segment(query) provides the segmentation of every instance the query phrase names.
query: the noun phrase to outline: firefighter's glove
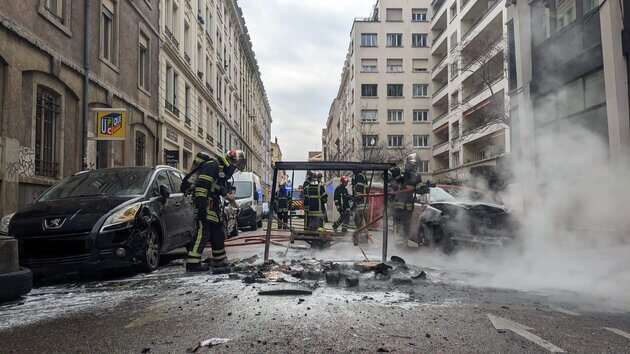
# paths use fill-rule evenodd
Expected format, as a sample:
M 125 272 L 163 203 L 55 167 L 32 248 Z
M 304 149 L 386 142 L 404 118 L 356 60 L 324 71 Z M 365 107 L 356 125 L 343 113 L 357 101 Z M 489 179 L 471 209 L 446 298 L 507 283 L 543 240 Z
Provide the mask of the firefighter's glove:
M 201 220 L 205 220 L 207 216 L 208 200 L 207 198 L 203 197 L 196 197 L 194 199 L 195 213 L 196 219 Z
M 191 187 L 191 184 L 187 181 L 183 181 L 180 187 L 180 192 L 186 195 L 187 194 L 188 194 Z

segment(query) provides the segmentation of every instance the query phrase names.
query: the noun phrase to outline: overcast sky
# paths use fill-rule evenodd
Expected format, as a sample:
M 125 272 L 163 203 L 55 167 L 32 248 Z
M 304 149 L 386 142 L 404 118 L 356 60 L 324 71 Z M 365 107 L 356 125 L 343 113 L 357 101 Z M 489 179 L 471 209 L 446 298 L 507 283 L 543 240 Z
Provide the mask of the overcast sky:
M 272 110 L 272 139 L 277 136 L 283 155 L 283 161 L 306 161 L 308 151 L 321 150 L 321 131 L 325 126 L 330 106 L 338 90 L 341 72 L 349 44 L 349 35 L 354 17 L 368 17 L 375 0 L 239 0 L 252 41 Z

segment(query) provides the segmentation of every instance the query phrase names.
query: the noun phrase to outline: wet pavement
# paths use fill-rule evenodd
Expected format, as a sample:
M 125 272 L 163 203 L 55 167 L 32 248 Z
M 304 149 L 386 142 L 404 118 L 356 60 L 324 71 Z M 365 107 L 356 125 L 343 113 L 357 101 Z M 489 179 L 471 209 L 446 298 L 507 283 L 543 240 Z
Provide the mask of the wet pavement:
M 355 263 L 364 260 L 360 252 L 349 243 L 341 243 L 323 251 L 272 245 L 270 256 L 276 261 L 262 270 L 265 276 L 252 283 L 243 279 L 261 268 L 242 267 L 241 272 L 232 274 L 186 273 L 181 260 L 176 259 L 152 274 L 123 275 L 115 278 L 67 279 L 38 287 L 27 296 L 11 303 L 0 305 L 0 352 L 184 352 L 188 350 L 226 352 L 539 352 L 559 350 L 570 352 L 630 352 L 630 307 L 625 303 L 610 304 L 597 297 L 564 290 L 503 288 L 474 284 L 480 274 L 461 267 L 448 268 L 448 262 L 438 262 L 445 257 L 431 254 L 399 252 L 408 265 L 393 264 L 388 276 L 371 271 L 365 272 L 355 271 Z M 259 266 L 262 262 L 263 245 L 228 248 L 228 255 L 233 260 L 255 257 L 241 265 Z M 327 279 L 307 276 L 309 267 L 330 267 L 312 258 L 334 261 L 341 275 L 338 285 L 325 284 Z M 261 290 L 310 290 L 310 295 L 260 295 Z M 381 247 L 375 244 L 363 245 L 369 259 L 377 261 L 381 259 Z M 359 279 L 359 287 L 347 287 L 344 278 L 355 276 Z M 220 339 L 214 347 L 198 347 L 199 343 L 213 338 Z M 299 278 L 287 275 L 297 269 Z M 426 271 L 426 279 L 418 276 L 420 271 Z M 242 235 L 262 234 L 261 230 Z M 296 247 L 305 246 L 296 241 Z

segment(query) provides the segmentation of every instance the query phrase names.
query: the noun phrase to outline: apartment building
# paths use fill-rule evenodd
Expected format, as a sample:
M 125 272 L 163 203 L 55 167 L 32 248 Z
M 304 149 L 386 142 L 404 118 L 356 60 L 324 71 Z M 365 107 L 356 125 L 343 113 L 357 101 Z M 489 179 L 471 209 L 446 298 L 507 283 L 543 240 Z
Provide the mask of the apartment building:
M 350 43 L 343 69 L 338 93 L 332 104 L 323 139 L 324 147 L 323 155 L 329 160 L 374 161 L 401 161 L 408 153 L 417 152 L 421 160 L 420 171 L 427 174 L 431 168 L 431 123 L 430 74 L 429 70 L 430 54 L 429 0 L 381 0 L 376 2 L 369 18 L 355 18 L 350 35 Z
M 264 196 L 269 195 L 271 179 L 271 111 L 243 15 L 236 0 L 160 0 L 160 35 L 163 43 L 160 54 L 160 89 L 160 115 L 164 121 L 162 132 L 163 162 L 185 170 L 189 168 L 196 152 L 207 151 L 220 155 L 233 148 L 244 150 L 249 161 L 247 169 L 259 175 L 263 184 Z
M 31 202 L 58 180 L 84 169 L 118 166 L 148 166 L 157 164 L 161 158 L 158 148 L 160 129 L 158 90 L 159 15 L 157 2 L 153 0 L 96 0 L 92 1 L 50 0 L 36 0 L 24 1 L 0 0 L 0 132 L 2 144 L 0 170 L 0 215 L 11 213 Z M 92 108 L 124 108 L 126 112 L 125 141 L 96 141 L 96 113 L 92 112 Z
M 432 156 L 434 179 L 441 181 L 464 182 L 478 171 L 486 169 L 492 170 L 499 160 L 510 151 L 509 134 L 509 101 L 506 68 L 506 24 L 505 2 L 497 0 L 434 0 L 431 5 L 430 31 L 431 35 L 431 78 Z
M 275 139 L 271 144 L 271 156 L 272 166 L 274 166 L 276 162 L 282 161 L 282 152 L 276 136 Z M 278 170 L 277 181 L 278 185 L 287 184 L 290 182 L 288 176 L 284 170 Z
M 511 94 L 512 142 L 514 159 L 525 163 L 516 177 L 523 185 L 526 198 L 535 187 L 537 160 L 554 148 L 548 144 L 541 145 L 539 141 L 549 134 L 558 134 L 572 127 L 581 127 L 599 137 L 609 148 L 610 165 L 614 168 L 630 164 L 630 133 L 628 57 L 630 53 L 630 6 L 628 2 L 589 0 L 521 1 L 512 1 L 507 6 L 507 27 L 509 51 L 509 85 Z M 576 152 L 584 157 L 583 166 L 590 166 L 594 163 L 601 165 L 602 161 L 588 161 L 584 151 Z M 592 147 L 584 146 L 585 152 Z

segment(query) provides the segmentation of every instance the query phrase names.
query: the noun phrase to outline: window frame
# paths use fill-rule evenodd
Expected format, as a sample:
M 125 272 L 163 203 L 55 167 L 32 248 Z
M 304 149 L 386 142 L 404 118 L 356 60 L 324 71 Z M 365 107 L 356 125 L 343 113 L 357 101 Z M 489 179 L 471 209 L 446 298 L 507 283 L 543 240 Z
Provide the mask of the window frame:
M 426 33 L 412 33 L 412 47 L 415 48 L 428 48 L 428 34 Z M 424 38 L 424 40 L 418 40 L 418 38 L 420 39 Z M 421 46 L 420 44 L 424 43 Z
M 361 47 L 378 47 L 378 34 L 376 33 L 361 33 Z M 364 37 L 373 39 L 374 40 L 366 41 L 364 42 Z
M 428 22 L 427 17 L 428 19 L 428 9 L 420 8 L 412 8 L 412 14 L 411 21 L 414 22 Z M 413 15 L 422 15 L 418 17 L 422 18 L 423 16 L 423 19 L 417 19 L 413 18 L 416 17 Z
M 71 22 L 72 17 L 71 12 L 72 7 L 71 0 L 56 0 L 62 2 L 61 8 L 62 10 L 62 15 L 60 18 L 57 14 L 53 14 L 48 8 L 47 4 L 47 0 L 40 0 L 38 9 L 38 13 L 45 18 L 52 24 L 60 30 L 69 37 L 72 37 Z
M 361 96 L 362 98 L 369 97 L 378 97 L 378 84 L 361 84 Z M 374 87 L 374 95 L 368 95 L 364 94 L 369 92 L 367 91 L 372 91 L 367 89 L 370 87 Z
M 412 119 L 412 123 L 429 123 L 429 110 L 427 109 L 414 109 L 412 115 L 413 113 Z M 423 115 L 425 119 L 418 119 L 418 117 L 422 117 Z M 424 113 L 425 114 L 420 114 L 420 113 Z
M 416 98 L 425 98 L 429 97 L 429 95 L 428 84 L 413 84 L 412 87 L 412 96 Z M 424 95 L 420 95 L 416 94 L 417 92 L 416 88 L 424 88 Z
M 378 144 L 378 135 L 374 134 L 365 134 L 367 135 L 362 135 L 362 148 L 370 149 L 371 148 L 376 148 L 376 147 Z M 374 139 L 374 144 L 366 144 L 367 140 L 365 139 Z
M 387 84 L 387 97 L 390 98 L 404 98 L 404 84 Z M 393 95 L 390 93 L 401 93 L 399 94 Z M 395 90 L 396 92 L 393 91 Z
M 370 124 L 378 123 L 378 110 L 376 109 L 362 109 L 361 112 L 361 123 Z M 374 112 L 374 117 L 370 119 L 366 119 L 366 114 L 364 114 L 369 112 Z
M 43 85 L 37 85 L 35 99 L 34 139 L 33 143 L 34 149 L 35 175 L 38 176 L 52 178 L 57 178 L 59 174 L 59 166 L 57 154 L 58 146 L 57 148 L 58 139 L 56 132 L 56 127 L 59 122 L 62 111 L 61 105 L 62 101 L 61 96 L 54 91 Z M 49 128 L 50 132 L 48 132 L 46 118 L 47 113 L 52 115 Z M 45 164 L 50 164 L 50 168 L 44 167 Z M 53 99 L 46 101 L 46 97 Z M 45 155 L 50 155 L 50 159 Z M 52 169 L 52 172 L 46 172 Z M 47 153 L 46 149 L 50 150 Z
M 390 124 L 404 124 L 404 110 L 402 109 L 388 109 L 387 112 L 387 123 Z
M 395 48 L 399 48 L 403 47 L 403 42 L 404 38 L 403 37 L 403 33 L 387 33 L 387 37 L 386 47 Z M 396 41 L 393 40 L 393 38 L 396 38 Z
M 422 149 L 426 148 L 430 148 L 429 134 L 414 134 L 413 137 L 413 148 L 422 148 Z M 417 140 L 422 143 L 420 144 L 416 144 Z
M 403 9 L 401 8 L 386 8 L 385 15 L 385 21 L 388 22 L 402 22 L 404 21 L 403 14 Z M 390 10 L 392 15 L 393 14 L 396 13 L 393 11 L 399 11 L 400 15 L 400 19 L 390 19 Z
M 135 132 L 134 147 L 134 162 L 135 166 L 146 166 L 147 158 L 146 160 L 147 152 L 146 154 L 147 143 L 146 145 L 147 137 L 144 132 L 138 130 Z M 139 155 L 139 147 L 143 148 L 141 149 L 141 155 Z M 141 161 L 139 163 L 138 159 L 140 157 Z
M 120 5 L 118 0 L 100 0 L 99 13 L 99 20 L 100 24 L 99 28 L 99 59 L 116 72 L 119 72 L 118 66 L 119 60 L 119 9 Z M 111 20 L 111 30 L 110 47 L 109 49 L 111 58 L 106 57 L 104 52 L 105 52 L 104 42 L 105 36 L 105 24 L 104 17 L 108 15 L 109 12 L 110 22 Z M 111 2 L 114 8 L 111 12 L 104 4 L 105 1 Z
M 388 148 L 400 148 L 404 147 L 404 135 L 388 135 Z M 392 145 L 392 139 L 400 140 L 400 144 Z
M 139 34 L 138 53 L 138 88 L 145 93 L 150 96 L 151 94 L 151 74 L 151 44 L 150 37 L 144 29 L 142 24 L 140 24 Z M 146 39 L 145 58 L 146 62 L 144 65 L 144 71 L 143 73 L 142 56 L 142 39 Z

